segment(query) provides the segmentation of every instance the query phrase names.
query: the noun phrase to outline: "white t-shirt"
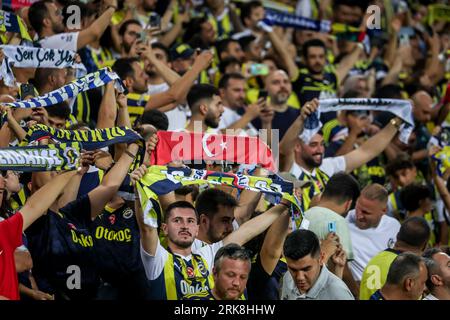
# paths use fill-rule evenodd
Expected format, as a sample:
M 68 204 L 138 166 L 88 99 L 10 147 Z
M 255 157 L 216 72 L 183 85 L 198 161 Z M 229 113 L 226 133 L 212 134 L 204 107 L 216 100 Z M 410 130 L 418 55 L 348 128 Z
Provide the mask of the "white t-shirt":
M 396 236 L 400 229 L 400 223 L 395 219 L 386 215 L 383 215 L 379 224 L 376 228 L 371 228 L 363 230 L 357 227 L 355 222 L 356 218 L 355 210 L 350 210 L 346 218 L 349 228 L 351 240 L 353 248 L 354 258 L 349 264 L 350 269 L 355 280 L 361 281 L 363 271 L 371 259 L 380 252 L 388 248 L 392 248 L 396 240 Z
M 165 113 L 168 118 L 169 127 L 168 125 L 168 131 L 173 131 L 179 129 L 185 128 L 187 122 L 191 115 L 191 112 L 188 106 L 182 105 L 177 105 L 175 108 L 169 111 L 165 112 Z M 149 96 L 164 92 L 170 89 L 168 83 L 161 83 L 163 84 L 151 85 L 148 86 L 148 92 Z
M 161 245 L 158 238 L 158 242 L 156 251 L 155 256 L 150 255 L 143 249 L 141 244 L 140 251 L 144 267 L 146 275 L 149 280 L 154 280 L 158 278 L 163 271 L 166 262 L 169 256 L 169 252 L 164 248 Z M 215 255 L 218 250 L 223 246 L 223 242 L 222 241 L 209 245 L 205 245 L 198 249 L 192 251 L 192 252 L 201 256 L 206 262 L 208 266 L 210 272 L 212 272 L 213 264 Z M 185 257 L 180 255 L 185 261 L 190 261 L 192 258 L 192 254 Z
M 330 177 L 336 173 L 342 171 L 346 171 L 346 162 L 344 156 L 340 156 L 336 157 L 331 157 L 323 159 L 321 166 L 318 168 Z M 305 169 L 301 167 L 294 161 L 294 162 L 290 170 L 291 174 L 298 178 L 303 171 L 312 176 L 316 176 L 316 169 L 315 167 L 311 173 Z
M 224 111 L 221 117 L 219 125 L 219 129 L 225 129 L 227 128 L 239 120 L 240 120 L 241 116 L 236 111 L 231 109 L 231 108 L 225 106 L 224 109 Z
M 78 50 L 77 45 L 77 40 L 80 32 L 71 32 L 69 33 L 62 33 L 54 35 L 41 39 L 38 41 L 42 48 L 60 49 L 67 50 L 76 51 Z

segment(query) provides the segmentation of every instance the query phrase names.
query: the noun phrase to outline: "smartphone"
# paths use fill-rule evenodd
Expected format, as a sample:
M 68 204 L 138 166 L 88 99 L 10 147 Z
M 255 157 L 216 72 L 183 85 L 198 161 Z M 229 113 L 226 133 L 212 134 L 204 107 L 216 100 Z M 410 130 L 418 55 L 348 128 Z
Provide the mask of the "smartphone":
M 147 36 L 147 34 L 145 30 L 144 30 L 143 30 L 139 33 L 138 42 L 143 42 L 144 44 Z
M 30 96 L 33 97 L 35 97 L 35 89 L 33 85 L 31 84 L 21 84 L 20 89 L 20 95 L 21 99 L 24 99 Z
M 161 28 L 161 17 L 156 13 L 151 13 L 147 27 L 147 29 L 154 30 L 160 30 Z
M 336 222 L 334 221 L 330 222 L 328 224 L 328 232 L 331 233 L 336 233 Z
M 401 34 L 400 36 L 399 43 L 400 41 L 400 46 L 408 46 L 410 45 L 409 36 L 408 34 Z
M 269 74 L 269 68 L 266 64 L 262 64 L 254 63 L 250 65 L 249 73 L 254 76 L 265 76 Z
M 258 100 L 262 98 L 265 98 L 263 99 L 267 98 L 268 94 L 268 91 L 264 90 L 260 90 L 258 96 Z

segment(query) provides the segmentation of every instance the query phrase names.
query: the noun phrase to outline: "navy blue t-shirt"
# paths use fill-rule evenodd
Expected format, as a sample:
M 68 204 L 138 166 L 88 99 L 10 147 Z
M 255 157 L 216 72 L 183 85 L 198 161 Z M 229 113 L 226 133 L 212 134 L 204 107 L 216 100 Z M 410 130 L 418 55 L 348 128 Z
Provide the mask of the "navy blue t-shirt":
M 57 299 L 81 299 L 88 300 L 94 297 L 99 284 L 98 273 L 94 263 L 93 254 L 93 239 L 89 230 L 91 222 L 91 209 L 89 197 L 85 195 L 62 208 L 57 213 L 50 210 L 33 224 L 26 232 L 29 243 L 29 248 L 34 264 L 33 272 L 39 288 L 45 292 L 54 293 Z
M 288 109 L 284 112 L 276 112 L 272 121 L 272 129 L 279 129 L 279 139 L 281 140 L 284 135 L 291 125 L 296 120 L 300 113 L 300 110 L 292 107 L 288 107 Z M 252 121 L 253 125 L 257 130 L 262 129 L 262 124 L 260 118 L 257 118 Z

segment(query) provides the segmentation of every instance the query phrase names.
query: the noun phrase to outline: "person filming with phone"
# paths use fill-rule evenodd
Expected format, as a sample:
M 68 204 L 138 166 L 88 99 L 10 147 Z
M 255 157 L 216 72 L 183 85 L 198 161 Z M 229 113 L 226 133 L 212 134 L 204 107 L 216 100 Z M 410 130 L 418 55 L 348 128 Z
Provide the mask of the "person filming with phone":
M 300 110 L 288 105 L 288 100 L 292 92 L 292 86 L 289 77 L 285 71 L 280 69 L 272 72 L 267 75 L 265 87 L 268 97 L 266 107 L 263 111 L 262 116 L 252 121 L 252 125 L 257 129 L 279 129 L 279 139 L 281 140 L 289 127 L 300 114 Z

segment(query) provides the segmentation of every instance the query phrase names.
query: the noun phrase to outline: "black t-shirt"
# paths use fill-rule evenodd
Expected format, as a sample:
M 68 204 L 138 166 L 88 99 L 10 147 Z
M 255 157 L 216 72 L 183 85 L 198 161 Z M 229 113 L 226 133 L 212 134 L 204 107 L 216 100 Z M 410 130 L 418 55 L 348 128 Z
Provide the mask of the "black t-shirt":
M 251 270 L 247 284 L 247 292 L 249 300 L 279 300 L 279 288 L 280 280 L 283 276 L 287 270 L 287 266 L 285 262 L 280 259 L 271 275 L 266 272 L 261 264 L 260 255 L 258 254 L 255 261 L 252 264 Z
M 126 298 L 134 297 L 143 299 L 149 297 L 150 287 L 149 282 L 146 278 L 144 269 L 140 255 L 140 237 L 138 225 L 135 216 L 134 211 L 127 205 L 125 204 L 117 209 L 106 208 L 93 222 L 91 226 L 91 232 L 94 242 L 95 261 L 99 271 L 102 280 L 109 283 L 120 290 L 120 293 Z
M 279 129 L 279 139 L 281 140 L 284 135 L 294 121 L 296 120 L 300 113 L 300 110 L 292 107 L 288 107 L 287 111 L 281 112 L 276 112 L 272 121 L 272 129 Z M 257 118 L 252 121 L 253 125 L 257 130 L 262 129 L 262 124 L 260 118 Z
M 93 239 L 89 231 L 89 227 L 91 223 L 91 209 L 89 197 L 85 195 L 60 209 L 58 213 L 50 210 L 33 224 L 26 232 L 29 242 L 29 248 L 34 264 L 33 272 L 39 288 L 43 291 L 56 294 L 56 298 L 69 299 L 90 299 L 94 297 L 99 284 L 99 279 L 93 257 Z

